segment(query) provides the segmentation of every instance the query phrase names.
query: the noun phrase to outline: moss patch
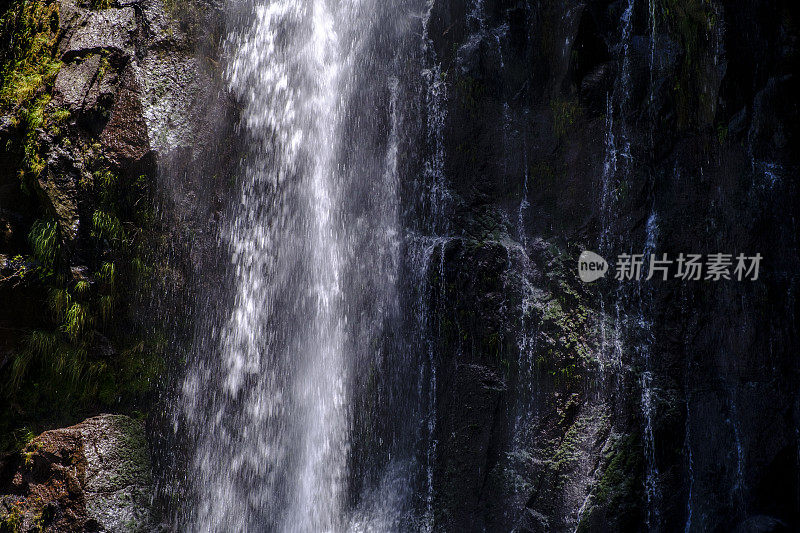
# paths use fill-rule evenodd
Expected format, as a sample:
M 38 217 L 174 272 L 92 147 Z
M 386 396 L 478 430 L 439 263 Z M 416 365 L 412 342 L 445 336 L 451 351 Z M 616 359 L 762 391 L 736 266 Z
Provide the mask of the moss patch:
M 578 526 L 577 531 L 583 533 L 592 530 L 591 524 L 596 522 L 603 523 L 617 531 L 633 531 L 642 523 L 643 517 L 644 485 L 643 478 L 644 469 L 643 456 L 640 438 L 632 434 L 617 435 L 604 457 L 605 466 L 599 481 L 591 497 L 591 503 Z
M 582 113 L 582 109 L 577 99 L 565 100 L 567 99 L 553 99 L 550 104 L 551 111 L 553 118 L 553 132 L 556 137 L 560 138 L 566 135 L 569 130 Z
M 713 43 L 715 28 L 719 24 L 717 11 L 711 0 L 664 0 L 661 4 L 661 16 L 665 21 L 670 33 L 682 45 L 683 53 L 679 74 L 674 81 L 673 89 L 679 128 L 684 129 L 709 126 L 713 123 L 715 111 L 715 96 L 712 89 L 714 84 L 707 80 L 714 78 Z

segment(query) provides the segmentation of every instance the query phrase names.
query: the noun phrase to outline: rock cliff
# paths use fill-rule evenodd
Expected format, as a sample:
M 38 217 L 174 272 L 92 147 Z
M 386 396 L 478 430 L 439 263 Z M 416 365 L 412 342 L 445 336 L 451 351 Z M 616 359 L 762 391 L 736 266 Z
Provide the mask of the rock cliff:
M 412 104 L 423 130 L 403 162 L 410 176 L 400 193 L 406 227 L 430 225 L 438 236 L 423 266 L 421 336 L 411 340 L 434 353 L 429 447 L 432 524 L 440 531 L 781 531 L 800 527 L 798 357 L 798 123 L 798 7 L 789 0 L 585 0 L 581 1 L 435 0 L 420 32 L 427 39 L 419 84 L 429 92 Z M 238 159 L 237 104 L 222 87 L 217 46 L 225 22 L 219 4 L 209 1 L 186 4 L 153 0 L 24 0 L 0 10 L 0 351 L 2 448 L 24 448 L 3 464 L 5 525 L 119 529 L 121 523 L 147 524 L 145 457 L 125 448 L 130 427 L 142 451 L 138 421 L 102 417 L 28 441 L 32 432 L 72 423 L 98 411 L 148 408 L 158 376 L 181 373 L 182 333 L 191 330 L 194 304 L 213 314 L 227 265 L 218 265 L 218 226 Z M 759 281 L 579 282 L 576 258 L 588 248 L 612 260 L 617 254 L 762 253 Z M 425 173 L 436 173 L 436 194 L 420 202 L 418 180 Z M 119 485 L 93 451 L 92 442 L 111 451 Z M 136 470 L 128 479 L 128 457 L 135 457 Z
M 437 406 L 437 522 L 443 530 L 477 529 L 526 531 L 759 530 L 758 522 L 786 528 L 798 520 L 797 449 L 797 277 L 797 106 L 788 95 L 798 91 L 797 9 L 789 3 L 694 1 L 481 2 L 471 9 L 461 1 L 436 0 L 428 29 L 447 97 L 443 133 L 445 182 L 452 194 L 448 207 L 455 234 L 441 249 L 442 265 L 431 266 L 430 282 L 440 294 L 431 314 L 440 351 Z M 580 283 L 576 270 L 578 254 L 585 249 L 598 251 L 612 261 L 618 253 L 763 253 L 763 277 L 756 283 L 718 282 Z
M 135 424 L 135 439 L 143 438 L 138 424 L 123 418 L 95 418 L 69 429 L 47 432 L 26 444 L 36 432 L 73 423 L 93 413 L 147 411 L 155 399 L 155 387 L 164 374 L 169 329 L 156 317 L 177 305 L 195 266 L 202 261 L 202 247 L 191 245 L 202 234 L 214 231 L 215 189 L 226 181 L 195 162 L 216 166 L 211 142 L 230 121 L 224 118 L 233 109 L 220 88 L 212 50 L 223 20 L 218 6 L 212 4 L 141 1 L 21 0 L 2 5 L 0 15 L 0 319 L 0 453 L 23 448 L 22 455 L 35 462 L 20 464 L 15 477 L 4 480 L 6 522 L 26 530 L 43 525 L 47 531 L 71 529 L 127 531 L 130 523 L 145 531 L 149 502 L 149 460 L 140 464 L 133 487 L 111 486 L 125 464 L 104 465 L 103 461 L 116 461 L 114 454 L 141 453 L 123 446 L 125 425 Z M 163 195 L 160 169 L 188 176 Z M 13 453 L 4 464 L 4 476 L 16 468 Z

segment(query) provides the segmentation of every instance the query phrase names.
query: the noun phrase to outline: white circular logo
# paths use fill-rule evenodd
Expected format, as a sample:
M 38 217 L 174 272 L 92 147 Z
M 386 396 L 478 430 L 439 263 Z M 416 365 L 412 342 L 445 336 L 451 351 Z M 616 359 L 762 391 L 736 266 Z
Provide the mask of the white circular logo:
M 606 260 L 596 253 L 589 251 L 585 251 L 581 253 L 578 262 L 578 273 L 580 278 L 583 282 L 590 283 L 602 278 L 608 270 L 608 264 Z

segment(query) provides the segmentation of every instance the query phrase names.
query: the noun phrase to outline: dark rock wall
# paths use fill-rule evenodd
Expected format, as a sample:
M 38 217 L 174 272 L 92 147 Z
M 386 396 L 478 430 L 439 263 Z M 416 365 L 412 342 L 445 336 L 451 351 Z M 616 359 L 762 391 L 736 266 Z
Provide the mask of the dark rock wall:
M 446 294 L 432 310 L 439 345 L 437 418 L 436 523 L 441 530 L 543 531 L 730 530 L 754 515 L 769 515 L 793 529 L 798 521 L 797 396 L 798 141 L 797 8 L 790 2 L 621 1 L 615 2 L 435 1 L 428 30 L 448 93 L 443 134 L 446 184 L 452 196 L 447 217 L 455 234 L 443 247 L 443 267 L 431 268 L 432 285 Z M 582 249 L 598 250 L 613 259 L 620 252 L 643 253 L 649 238 L 656 253 L 761 253 L 764 257 L 758 282 L 655 282 L 641 285 L 603 281 L 590 287 L 577 281 L 576 258 Z

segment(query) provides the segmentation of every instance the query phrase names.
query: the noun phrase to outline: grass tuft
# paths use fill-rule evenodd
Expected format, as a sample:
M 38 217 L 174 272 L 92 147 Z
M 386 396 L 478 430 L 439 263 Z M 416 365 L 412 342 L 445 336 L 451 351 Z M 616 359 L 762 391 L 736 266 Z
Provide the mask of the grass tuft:
M 29 233 L 28 238 L 33 250 L 35 258 L 47 269 L 53 269 L 55 266 L 60 254 L 60 243 L 57 222 L 53 220 L 39 220 L 34 223 Z
M 66 313 L 62 329 L 73 341 L 79 341 L 91 328 L 94 321 L 92 316 L 85 304 L 74 302 L 68 309 Z
M 124 230 L 118 218 L 113 214 L 106 211 L 98 210 L 93 214 L 93 235 L 100 240 L 104 240 L 108 243 L 114 245 L 119 245 L 123 243 L 125 238 Z

